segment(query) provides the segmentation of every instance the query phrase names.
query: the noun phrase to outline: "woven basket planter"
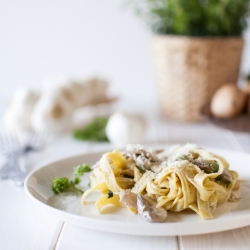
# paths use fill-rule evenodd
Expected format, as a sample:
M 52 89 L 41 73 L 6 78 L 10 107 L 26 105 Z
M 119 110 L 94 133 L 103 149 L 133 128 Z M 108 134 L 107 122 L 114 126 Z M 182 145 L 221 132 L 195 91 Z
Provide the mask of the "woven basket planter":
M 181 121 L 199 121 L 200 117 L 199 113 L 201 108 L 206 102 L 210 100 L 215 91 L 224 84 L 229 83 L 237 83 L 239 73 L 242 51 L 244 43 L 243 38 L 202 38 L 179 36 L 155 35 L 153 38 L 153 44 L 154 62 L 159 95 L 160 110 L 163 117 Z

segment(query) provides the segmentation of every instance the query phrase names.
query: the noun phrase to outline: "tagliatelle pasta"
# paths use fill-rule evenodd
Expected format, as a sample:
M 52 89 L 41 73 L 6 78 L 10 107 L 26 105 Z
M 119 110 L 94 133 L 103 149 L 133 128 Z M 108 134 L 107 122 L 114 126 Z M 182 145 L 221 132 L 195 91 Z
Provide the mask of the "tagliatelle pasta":
M 165 220 L 167 215 L 167 211 L 172 211 L 179 212 L 190 208 L 204 219 L 212 219 L 214 210 L 220 205 L 228 201 L 237 201 L 232 192 L 239 187 L 238 182 L 238 173 L 229 169 L 229 165 L 225 159 L 193 144 L 188 144 L 170 151 L 158 151 L 150 152 L 146 150 L 140 145 L 128 145 L 126 151 L 122 153 L 116 150 L 104 154 L 90 175 L 91 188 L 84 193 L 82 197 L 82 203 L 84 206 L 87 196 L 94 191 L 100 191 L 100 196 L 96 201 L 96 206 L 101 214 L 108 205 L 127 207 L 130 211 L 141 214 L 148 221 L 156 221 L 161 222 Z

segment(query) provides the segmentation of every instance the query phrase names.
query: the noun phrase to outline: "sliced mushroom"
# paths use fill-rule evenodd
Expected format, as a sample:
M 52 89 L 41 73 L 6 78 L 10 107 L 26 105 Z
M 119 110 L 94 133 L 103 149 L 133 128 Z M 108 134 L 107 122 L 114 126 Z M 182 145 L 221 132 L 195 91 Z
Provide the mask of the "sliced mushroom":
M 120 198 L 120 201 L 122 204 L 131 208 L 137 209 L 137 195 L 129 190 L 121 190 L 119 194 Z
M 222 174 L 221 177 L 222 175 L 222 180 L 226 181 L 231 183 L 232 181 L 232 177 L 229 171 L 225 169 L 224 169 Z
M 139 169 L 143 171 L 150 170 L 151 170 L 152 166 L 159 166 L 161 162 L 157 157 L 157 156 L 147 151 L 140 145 L 128 144 L 126 150 L 126 156 L 133 159 Z
M 148 222 L 163 222 L 166 220 L 167 216 L 167 211 L 162 208 L 158 208 L 155 206 L 149 203 L 142 195 L 138 194 L 137 197 L 137 209 L 139 214 Z

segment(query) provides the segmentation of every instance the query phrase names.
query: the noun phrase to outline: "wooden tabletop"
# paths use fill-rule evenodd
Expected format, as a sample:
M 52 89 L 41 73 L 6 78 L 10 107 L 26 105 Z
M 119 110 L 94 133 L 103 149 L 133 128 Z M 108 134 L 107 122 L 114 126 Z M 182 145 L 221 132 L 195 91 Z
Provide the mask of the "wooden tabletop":
M 0 181 L 0 249 L 14 250 L 19 249 L 27 250 L 40 249 L 50 250 L 54 249 L 58 250 L 71 249 L 104 250 L 113 249 L 120 250 L 125 249 L 134 250 L 143 249 L 141 250 L 192 249 L 250 249 L 250 226 L 234 230 L 217 233 L 202 235 L 167 237 L 154 237 L 134 236 L 114 234 L 77 227 L 59 220 L 37 206 L 31 201 L 25 193 L 23 187 L 16 187 L 10 180 Z M 148 119 L 148 132 L 145 140 L 145 144 L 183 144 L 188 142 L 197 144 L 204 147 L 213 147 L 250 153 L 250 135 L 242 133 L 234 133 L 230 131 L 221 129 L 212 125 L 205 123 L 198 123 L 194 124 L 165 121 L 161 119 Z M 36 168 L 47 163 L 61 158 L 79 154 L 103 149 L 111 146 L 107 144 L 90 143 L 74 141 L 69 134 L 52 139 L 43 151 L 28 156 L 27 162 L 29 170 Z

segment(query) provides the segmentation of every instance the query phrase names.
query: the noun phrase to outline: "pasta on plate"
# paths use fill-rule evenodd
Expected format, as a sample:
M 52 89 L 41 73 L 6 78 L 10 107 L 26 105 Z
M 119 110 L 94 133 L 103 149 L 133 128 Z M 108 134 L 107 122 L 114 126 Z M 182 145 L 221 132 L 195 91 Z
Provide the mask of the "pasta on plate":
M 90 177 L 91 188 L 84 193 L 81 200 L 82 204 L 84 205 L 89 194 L 95 191 L 99 191 L 100 195 L 95 204 L 100 213 L 106 212 L 105 208 L 108 206 L 127 207 L 131 212 L 138 213 L 146 220 L 150 222 L 162 222 L 166 220 L 168 210 L 178 212 L 188 209 L 193 209 L 202 219 L 212 219 L 214 210 L 220 205 L 228 201 L 239 201 L 232 192 L 240 188 L 237 172 L 229 170 L 229 164 L 224 158 L 199 147 L 193 144 L 187 144 L 183 146 L 176 146 L 167 151 L 163 150 L 157 150 L 150 152 L 140 145 L 128 145 L 125 152 L 116 151 L 105 153 L 93 168 Z

